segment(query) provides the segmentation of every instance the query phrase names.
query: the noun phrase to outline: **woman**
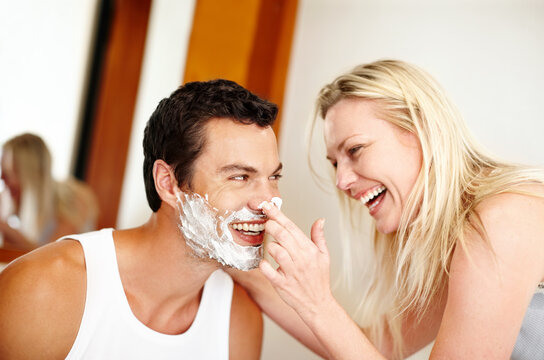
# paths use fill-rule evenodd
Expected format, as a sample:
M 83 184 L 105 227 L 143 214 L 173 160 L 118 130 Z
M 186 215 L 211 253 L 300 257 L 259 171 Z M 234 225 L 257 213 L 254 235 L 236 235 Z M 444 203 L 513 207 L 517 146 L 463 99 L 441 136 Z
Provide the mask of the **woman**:
M 373 244 L 376 266 L 367 292 L 360 302 L 363 316 L 360 320 L 361 327 L 353 322 L 331 295 L 329 277 L 329 257 L 323 233 L 323 219 L 313 224 L 310 239 L 276 208 L 266 203 L 264 210 L 269 217 L 265 230 L 276 240 L 268 246 L 268 252 L 280 266 L 277 270 L 264 260 L 259 268 L 276 290 L 261 281 L 259 274 L 234 274 L 269 316 L 307 346 L 324 357 L 338 359 L 378 359 L 407 357 L 435 339 L 430 358 L 479 359 L 529 359 L 544 358 L 544 293 L 540 290 L 544 275 L 544 171 L 502 162 L 487 153 L 473 140 L 456 109 L 437 83 L 421 69 L 403 62 L 386 60 L 359 66 L 338 78 L 321 90 L 317 103 L 317 115 L 323 119 L 327 158 L 336 171 L 336 184 L 342 201 L 352 216 L 363 206 L 367 207 L 376 228 Z
M 10 139 L 2 146 L 1 171 L 1 176 L 9 192 L 13 209 L 12 213 L 5 219 L 0 219 L 0 233 L 3 238 L 3 246 L 7 248 L 15 248 L 25 250 L 30 250 L 55 240 L 64 235 L 85 231 L 89 231 L 94 229 L 98 211 L 97 200 L 88 186 L 73 178 L 59 183 L 53 179 L 51 168 L 51 155 L 44 141 L 37 135 L 26 133 Z

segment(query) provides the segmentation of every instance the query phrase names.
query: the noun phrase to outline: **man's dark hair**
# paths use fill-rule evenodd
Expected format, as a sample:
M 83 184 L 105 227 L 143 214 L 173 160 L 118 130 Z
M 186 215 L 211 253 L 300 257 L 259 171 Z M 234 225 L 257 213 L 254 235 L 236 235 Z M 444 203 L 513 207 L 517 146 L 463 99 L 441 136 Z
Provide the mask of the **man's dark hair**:
M 161 159 L 172 167 L 179 186 L 190 188 L 193 174 L 193 166 L 205 145 L 206 139 L 205 126 L 211 118 L 227 118 L 245 124 L 255 124 L 261 127 L 271 126 L 277 114 L 277 105 L 260 98 L 233 81 L 218 79 L 205 82 L 190 82 L 180 87 L 167 98 L 162 99 L 148 121 L 144 133 L 143 147 L 144 151 L 144 160 L 143 171 L 147 200 L 152 210 L 156 212 L 161 206 L 161 199 L 156 191 L 153 176 L 153 166 L 156 159 Z

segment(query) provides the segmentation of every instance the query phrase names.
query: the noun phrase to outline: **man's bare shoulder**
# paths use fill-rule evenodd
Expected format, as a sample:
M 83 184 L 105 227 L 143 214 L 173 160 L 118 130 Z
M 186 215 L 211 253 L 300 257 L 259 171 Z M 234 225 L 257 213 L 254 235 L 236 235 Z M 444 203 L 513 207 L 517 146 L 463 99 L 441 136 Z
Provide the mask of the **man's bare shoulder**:
M 65 240 L 41 247 L 14 261 L 0 273 L 0 317 L 2 321 L 0 327 L 0 358 L 57 358 L 66 356 L 77 334 L 85 303 L 86 285 L 86 275 L 84 258 L 82 249 L 77 241 Z
M 231 311 L 230 326 L 230 359 L 259 359 L 261 351 L 263 328 L 263 321 L 261 311 L 257 305 L 240 285 L 234 283 Z
M 66 282 L 72 280 L 77 280 L 80 282 L 85 280 L 85 263 L 82 249 L 78 242 L 73 240 L 63 240 L 63 241 L 52 243 L 37 249 L 15 260 L 6 267 L 0 274 L 0 285 L 3 290 L 19 291 L 29 292 L 35 295 L 47 295 L 43 292 L 49 292 L 53 291 L 52 295 L 56 296 L 60 296 L 59 291 L 64 288 L 68 288 Z M 0 296 L 4 296 L 6 292 L 2 291 Z

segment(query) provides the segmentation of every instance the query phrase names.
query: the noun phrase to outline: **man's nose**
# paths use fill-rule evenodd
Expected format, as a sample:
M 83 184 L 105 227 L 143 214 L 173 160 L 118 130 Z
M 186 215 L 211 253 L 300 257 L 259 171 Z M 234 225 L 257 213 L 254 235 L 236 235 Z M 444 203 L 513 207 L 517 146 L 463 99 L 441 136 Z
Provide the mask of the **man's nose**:
M 248 203 L 249 208 L 256 211 L 260 210 L 259 207 L 264 201 L 270 201 L 274 197 L 279 197 L 280 195 L 277 185 L 269 181 L 268 182 L 261 184 L 255 188 L 253 193 Z
M 336 177 L 336 184 L 337 188 L 343 191 L 348 191 L 356 180 L 357 179 L 357 175 L 354 171 L 351 165 L 346 163 L 345 161 L 337 162 Z

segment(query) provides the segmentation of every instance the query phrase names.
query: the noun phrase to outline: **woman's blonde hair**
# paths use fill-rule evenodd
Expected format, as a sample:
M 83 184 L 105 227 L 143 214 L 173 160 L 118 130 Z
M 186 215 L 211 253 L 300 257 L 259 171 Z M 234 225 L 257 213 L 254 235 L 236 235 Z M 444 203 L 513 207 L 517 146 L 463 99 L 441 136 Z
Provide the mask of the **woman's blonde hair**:
M 37 240 L 51 220 L 55 213 L 55 183 L 52 176 L 51 167 L 51 155 L 45 143 L 39 136 L 30 133 L 26 133 L 8 140 L 3 146 L 3 156 L 11 157 L 11 163 L 14 170 L 19 181 L 21 189 L 21 197 L 18 211 L 21 224 L 21 230 L 27 238 L 37 241 Z
M 20 184 L 20 203 L 17 211 L 20 222 L 20 230 L 26 238 L 37 245 L 42 245 L 50 240 L 60 222 L 68 223 L 72 228 L 74 232 L 83 232 L 95 230 L 99 211 L 98 204 L 95 194 L 87 184 L 74 178 L 70 177 L 63 181 L 56 181 L 52 175 L 52 161 L 50 152 L 42 138 L 34 134 L 26 133 L 10 139 L 3 145 L 3 156 L 9 157 L 12 168 Z
M 447 276 L 452 255 L 456 246 L 466 249 L 465 233 L 468 227 L 477 231 L 486 239 L 484 230 L 475 209 L 486 197 L 505 192 L 523 192 L 515 187 L 523 183 L 544 183 L 544 171 L 501 162 L 491 156 L 473 139 L 457 109 L 434 79 L 416 66 L 395 60 L 381 60 L 369 64 L 357 66 L 353 70 L 338 77 L 320 91 L 316 105 L 316 115 L 313 120 L 312 128 L 318 117 L 324 119 L 329 109 L 343 98 L 356 98 L 375 102 L 380 110 L 379 114 L 386 120 L 416 135 L 420 142 L 422 153 L 422 167 L 402 214 L 399 228 L 395 234 L 387 235 L 374 231 L 373 249 L 375 256 L 375 266 L 369 287 L 360 303 L 360 321 L 373 341 L 380 343 L 385 328 L 389 329 L 393 338 L 395 357 L 401 358 L 403 351 L 401 327 L 403 315 L 407 311 L 413 312 L 421 318 L 430 303 L 442 294 L 447 281 Z M 361 204 L 338 192 L 342 209 L 347 216 L 345 225 L 352 227 L 361 221 Z

